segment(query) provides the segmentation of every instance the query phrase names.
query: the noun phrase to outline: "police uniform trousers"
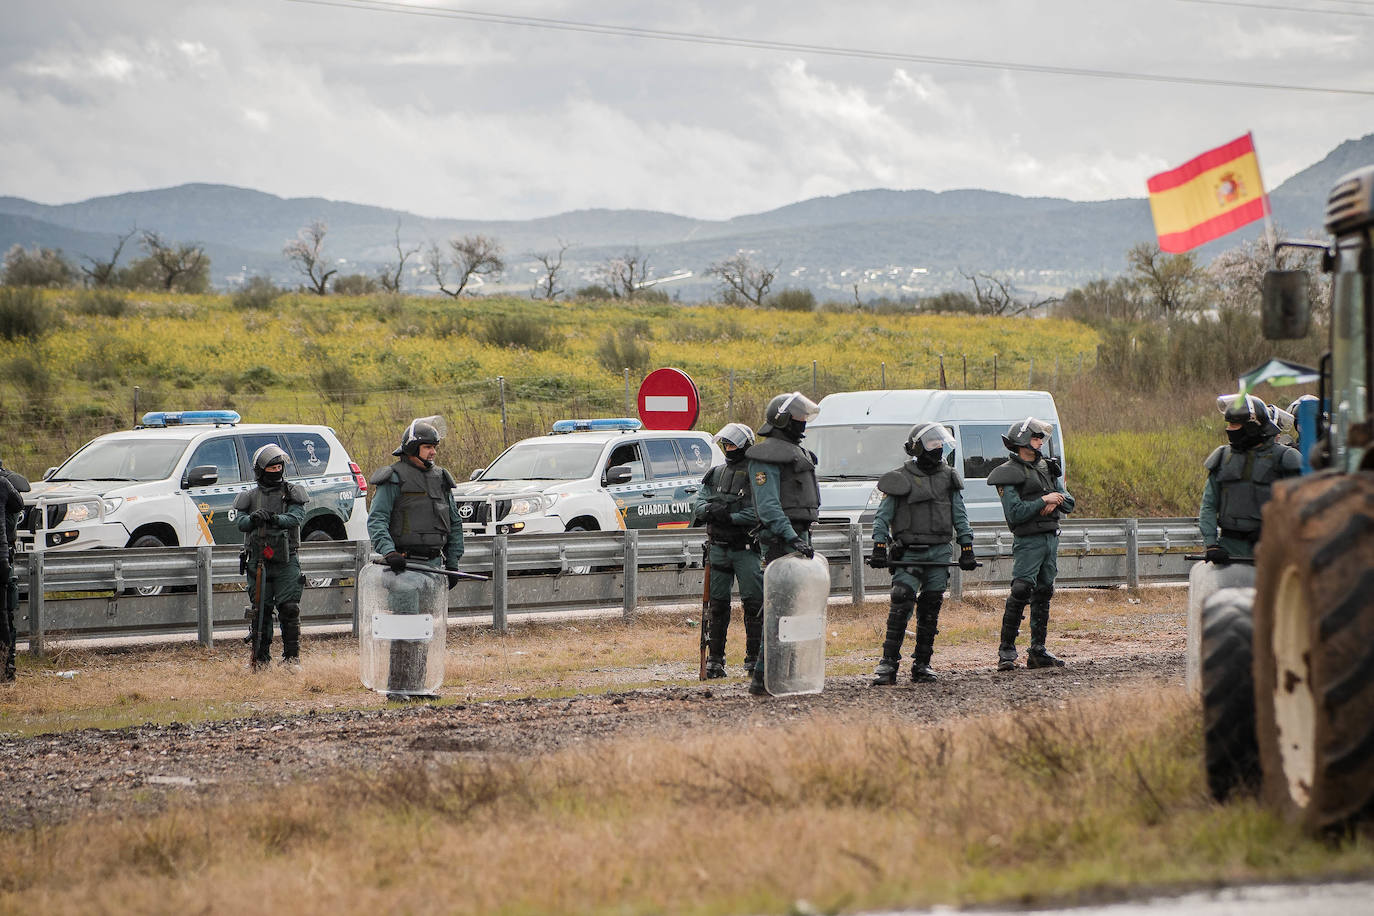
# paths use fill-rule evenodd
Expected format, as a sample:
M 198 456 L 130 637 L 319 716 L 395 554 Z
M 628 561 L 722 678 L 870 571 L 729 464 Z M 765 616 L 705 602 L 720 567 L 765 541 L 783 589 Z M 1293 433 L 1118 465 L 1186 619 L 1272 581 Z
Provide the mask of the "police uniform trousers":
M 417 690 L 425 684 L 429 647 L 428 642 L 413 640 L 391 640 L 390 646 L 387 687 L 388 691 L 403 693 Z M 422 613 L 421 593 L 432 584 L 435 574 L 407 570 L 394 576 L 388 594 L 388 611 L 398 615 L 414 615 Z M 442 557 L 422 558 L 408 553 L 405 558 L 409 564 L 427 566 L 436 569 L 443 569 Z M 434 621 L 435 626 L 447 626 L 447 619 Z
M 711 618 L 708 636 L 710 656 L 723 657 L 729 623 L 732 584 L 737 581 L 746 628 L 746 661 L 752 661 L 758 650 L 757 644 L 761 628 L 763 593 L 762 561 L 758 550 L 752 545 L 740 549 L 713 542 L 709 546 L 710 583 L 709 596 L 711 607 Z
M 948 588 L 949 572 L 947 564 L 951 561 L 953 547 L 948 542 L 941 544 L 908 546 L 902 549 L 900 559 L 890 559 L 893 585 L 904 585 L 911 590 L 913 596 L 926 592 L 943 592 Z M 905 564 L 929 563 L 937 565 L 905 567 Z
M 1023 579 L 1033 583 L 1033 587 L 1039 590 L 1047 589 L 1052 586 L 1057 575 L 1057 551 L 1059 536 L 1054 533 L 1015 535 L 1013 543 L 1013 557 L 1012 580 Z
M 251 625 L 255 633 L 259 624 L 259 607 L 264 608 L 261 615 L 265 623 L 257 650 L 257 660 L 269 661 L 272 638 L 272 612 L 275 607 L 279 618 L 284 644 L 288 655 L 294 655 L 292 649 L 298 650 L 299 628 L 299 602 L 303 593 L 303 579 L 298 560 L 293 551 L 291 558 L 282 563 L 265 561 L 263 579 L 265 604 L 261 605 L 256 591 L 258 565 L 262 560 L 250 560 L 247 566 L 247 587 L 253 613 Z

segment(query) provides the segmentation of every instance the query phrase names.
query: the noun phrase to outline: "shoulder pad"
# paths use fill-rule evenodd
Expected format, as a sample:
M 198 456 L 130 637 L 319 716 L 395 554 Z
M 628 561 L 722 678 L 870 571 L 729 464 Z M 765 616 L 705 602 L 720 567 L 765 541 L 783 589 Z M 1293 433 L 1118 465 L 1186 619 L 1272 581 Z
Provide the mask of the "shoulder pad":
M 715 478 L 717 470 L 720 466 L 713 466 L 702 476 L 702 482 L 704 485 L 713 486 L 715 485 Z
M 21 474 L 10 470 L 4 470 L 4 475 L 13 488 L 18 492 L 28 492 L 32 489 L 29 480 Z
M 893 496 L 900 496 L 909 493 L 911 488 L 911 478 L 904 470 L 897 469 L 885 473 L 877 482 L 878 489 L 885 494 Z
M 240 491 L 236 496 L 233 503 L 233 509 L 242 511 L 251 508 L 251 489 Z
M 446 468 L 439 468 L 446 488 L 451 489 L 455 487 L 456 483 L 454 479 Z
M 389 483 L 394 484 L 399 484 L 399 477 L 393 465 L 387 465 L 375 471 L 369 479 L 369 483 L 375 486 L 378 486 Z
M 749 460 L 775 464 L 787 464 L 795 460 L 797 447 L 788 442 L 765 436 L 763 440 L 750 447 L 746 452 L 746 456 Z
M 1222 445 L 1216 448 L 1208 457 L 1204 462 L 1204 467 L 1209 471 L 1217 470 L 1222 464 L 1228 456 L 1229 446 Z
M 987 478 L 987 483 L 992 486 L 1015 486 L 1021 484 L 1025 478 L 1025 473 L 1022 467 L 1009 460 L 995 467 Z
M 1298 473 L 1301 469 L 1301 456 L 1297 448 L 1285 447 L 1281 450 L 1280 465 L 1283 470 L 1294 473 Z
M 302 505 L 305 505 L 309 500 L 307 492 L 303 486 L 293 483 L 288 483 L 286 491 L 286 502 Z
M 963 476 L 957 469 L 950 468 L 951 484 L 952 488 L 956 490 L 962 490 L 965 488 L 965 484 Z

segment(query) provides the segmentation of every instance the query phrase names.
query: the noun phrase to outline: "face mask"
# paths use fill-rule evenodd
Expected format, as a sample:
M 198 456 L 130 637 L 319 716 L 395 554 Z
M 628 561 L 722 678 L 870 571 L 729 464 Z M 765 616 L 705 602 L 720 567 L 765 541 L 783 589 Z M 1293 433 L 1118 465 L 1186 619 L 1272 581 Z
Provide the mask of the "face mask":
M 1245 423 L 1239 430 L 1226 430 L 1229 443 L 1235 449 L 1244 451 L 1252 448 L 1259 444 L 1263 437 L 1257 424 L 1251 423 Z
M 916 459 L 917 466 L 924 470 L 931 471 L 937 469 L 942 462 L 942 451 L 937 449 L 935 450 L 923 450 Z
M 262 475 L 262 484 L 269 486 L 276 486 L 282 483 L 284 475 L 283 471 L 270 472 L 264 471 Z
M 726 462 L 732 464 L 739 463 L 745 459 L 746 449 L 742 448 L 736 448 L 725 452 Z

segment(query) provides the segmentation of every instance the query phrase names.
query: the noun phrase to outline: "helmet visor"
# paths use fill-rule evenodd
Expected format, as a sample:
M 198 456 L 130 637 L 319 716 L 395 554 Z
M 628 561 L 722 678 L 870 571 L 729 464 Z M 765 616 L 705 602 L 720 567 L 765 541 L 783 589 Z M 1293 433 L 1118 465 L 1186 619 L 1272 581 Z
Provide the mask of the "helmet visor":
M 778 417 L 786 414 L 796 420 L 808 422 L 814 419 L 818 413 L 818 405 L 799 392 L 795 391 L 788 395 L 778 409 Z
M 1216 403 L 1219 411 L 1227 421 L 1236 423 L 1255 422 L 1262 423 L 1264 416 L 1267 412 L 1263 403 L 1259 398 L 1253 395 L 1243 395 L 1238 393 L 1218 396 Z
M 743 424 L 739 423 L 729 423 L 718 432 L 715 437 L 716 441 L 723 444 L 728 443 L 737 448 L 746 448 L 754 443 L 755 439 L 753 431 Z
M 1033 417 L 1028 417 L 1018 425 L 1018 438 L 1027 441 L 1032 438 L 1049 439 L 1053 432 L 1053 426 L 1049 423 Z
M 929 452 L 938 450 L 943 460 L 952 454 L 955 448 L 955 440 L 952 433 L 948 428 L 936 423 L 930 423 L 916 428 L 913 432 L 911 439 L 923 450 Z

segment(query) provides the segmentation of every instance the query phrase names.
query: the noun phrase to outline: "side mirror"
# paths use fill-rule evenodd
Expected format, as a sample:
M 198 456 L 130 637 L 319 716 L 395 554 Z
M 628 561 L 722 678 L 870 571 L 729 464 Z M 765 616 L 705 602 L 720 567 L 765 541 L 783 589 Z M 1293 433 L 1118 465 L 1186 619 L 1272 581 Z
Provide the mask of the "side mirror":
M 626 483 L 630 481 L 632 476 L 631 469 L 627 466 L 620 465 L 609 468 L 605 474 L 605 484 L 607 486 Z
M 1308 273 L 1302 270 L 1271 270 L 1265 273 L 1262 285 L 1262 324 L 1264 338 L 1272 340 L 1298 339 L 1308 336 L 1311 310 Z
M 182 481 L 182 488 L 190 488 L 214 485 L 218 480 L 218 470 L 216 466 L 210 465 L 191 467 L 186 473 Z
M 41 479 L 46 480 L 50 478 L 55 472 L 58 468 L 56 466 L 52 466 L 47 468 L 44 472 Z
M 479 479 L 485 470 L 485 468 L 479 467 L 472 470 L 469 477 L 469 481 L 474 481 Z

